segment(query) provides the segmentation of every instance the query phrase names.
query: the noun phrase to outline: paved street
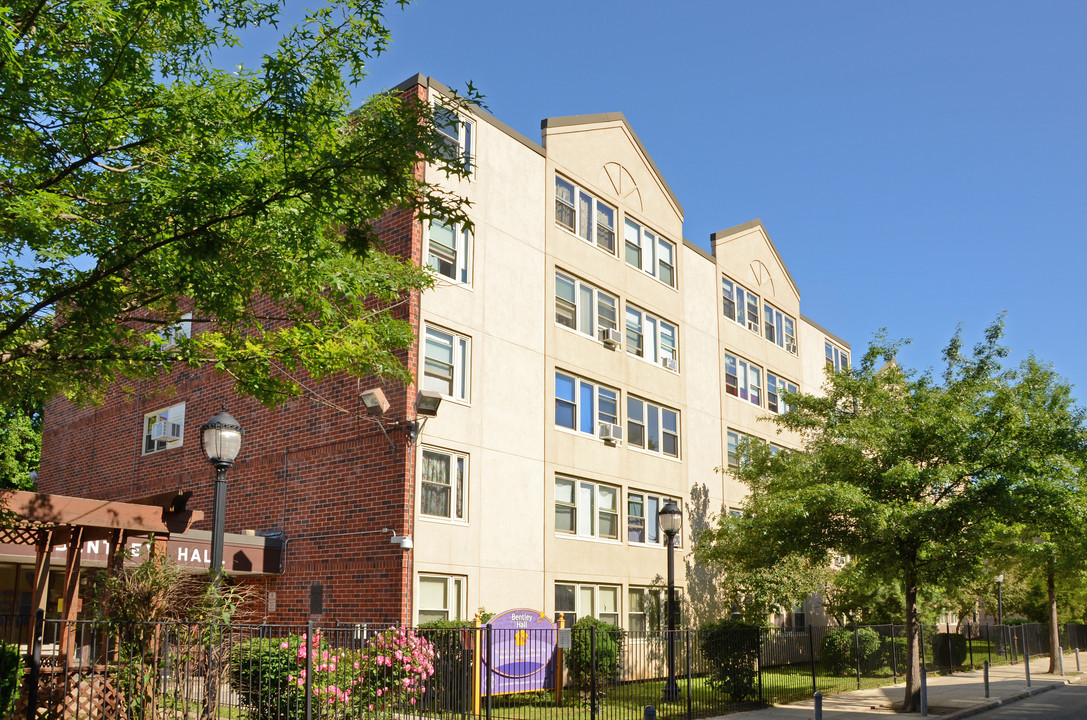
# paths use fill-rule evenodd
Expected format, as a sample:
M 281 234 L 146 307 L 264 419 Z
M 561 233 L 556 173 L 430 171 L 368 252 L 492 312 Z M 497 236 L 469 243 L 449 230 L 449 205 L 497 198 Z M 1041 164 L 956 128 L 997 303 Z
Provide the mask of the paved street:
M 1075 656 L 1070 654 L 1064 659 L 1065 676 L 1046 674 L 1050 662 L 1046 656 L 1031 661 L 1031 687 L 1027 686 L 1023 664 L 995 667 L 990 670 L 990 693 L 987 699 L 984 690 L 983 671 L 979 670 L 947 676 L 930 677 L 928 683 L 928 699 L 929 715 L 944 720 L 954 720 L 1014 704 L 1023 699 L 1050 693 L 1059 688 L 1067 690 L 1070 683 L 1076 692 L 1067 695 L 1073 709 L 1078 701 L 1080 710 L 1087 706 L 1087 682 L 1082 682 L 1087 676 L 1077 673 Z M 823 697 L 823 720 L 872 720 L 871 715 L 896 715 L 900 717 L 920 717 L 919 713 L 899 714 L 893 709 L 902 703 L 904 686 L 900 683 L 879 688 L 831 695 Z M 812 720 L 814 716 L 814 701 L 808 701 L 772 707 L 729 716 L 733 720 Z M 1084 713 L 1063 716 L 1049 715 L 1047 711 L 1036 711 L 1037 714 L 997 716 L 992 717 L 1018 717 L 1057 720 L 1061 717 L 1074 718 L 1087 718 Z M 1081 653 L 1080 660 L 1087 671 L 1087 654 Z
M 978 720 L 1087 720 L 1087 682 L 1072 684 L 987 711 L 977 716 Z

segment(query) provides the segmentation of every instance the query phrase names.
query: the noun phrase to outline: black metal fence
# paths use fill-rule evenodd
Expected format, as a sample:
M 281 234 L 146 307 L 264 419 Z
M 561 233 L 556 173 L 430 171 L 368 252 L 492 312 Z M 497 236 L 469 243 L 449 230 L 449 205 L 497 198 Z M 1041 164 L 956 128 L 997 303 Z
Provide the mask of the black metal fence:
M 817 690 L 826 694 L 901 681 L 907 662 L 904 626 L 707 629 L 639 633 L 599 627 L 558 632 L 484 627 L 434 629 L 292 626 L 64 623 L 39 616 L 0 616 L 0 709 L 4 718 L 63 718 L 287 720 L 346 720 L 350 718 L 503 718 L 513 720 L 606 720 L 641 716 L 644 706 L 653 705 L 662 720 L 716 716 L 742 709 L 809 698 Z M 952 673 L 1048 653 L 1047 625 L 1004 625 L 924 626 L 919 650 L 929 673 Z M 1061 627 L 1062 648 L 1087 648 L 1087 625 Z

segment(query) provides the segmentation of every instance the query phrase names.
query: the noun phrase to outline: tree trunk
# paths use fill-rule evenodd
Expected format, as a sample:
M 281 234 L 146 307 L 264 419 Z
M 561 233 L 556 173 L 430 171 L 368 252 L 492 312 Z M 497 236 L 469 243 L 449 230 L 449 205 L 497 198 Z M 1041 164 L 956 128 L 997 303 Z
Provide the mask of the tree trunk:
M 1060 645 L 1057 604 L 1055 586 L 1055 575 L 1054 562 L 1050 560 L 1047 567 L 1048 620 L 1049 632 L 1050 674 L 1060 674 Z
M 905 629 L 907 640 L 905 679 L 905 694 L 901 712 L 920 712 L 920 637 L 917 607 L 917 587 L 915 578 L 911 572 L 906 579 L 906 624 Z

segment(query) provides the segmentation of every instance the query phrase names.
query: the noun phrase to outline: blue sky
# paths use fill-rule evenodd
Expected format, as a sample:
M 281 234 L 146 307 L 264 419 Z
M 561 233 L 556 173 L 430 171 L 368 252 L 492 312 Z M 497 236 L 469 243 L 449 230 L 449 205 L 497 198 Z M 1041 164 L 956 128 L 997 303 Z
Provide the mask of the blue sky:
M 938 365 L 940 351 L 961 322 L 971 346 L 999 314 L 1006 311 L 1007 341 L 1017 360 L 1034 351 L 1077 386 L 1076 394 L 1087 403 L 1087 344 L 1078 327 L 1087 210 L 1087 2 L 712 2 L 547 2 L 423 0 L 388 14 L 394 41 L 389 52 L 372 62 L 359 98 L 420 72 L 458 89 L 472 80 L 496 117 L 536 141 L 543 117 L 623 111 L 686 210 L 685 238 L 708 248 L 709 233 L 761 217 L 799 286 L 803 312 L 851 342 L 858 355 L 881 326 L 893 337 L 914 339 L 900 359 L 913 368 Z

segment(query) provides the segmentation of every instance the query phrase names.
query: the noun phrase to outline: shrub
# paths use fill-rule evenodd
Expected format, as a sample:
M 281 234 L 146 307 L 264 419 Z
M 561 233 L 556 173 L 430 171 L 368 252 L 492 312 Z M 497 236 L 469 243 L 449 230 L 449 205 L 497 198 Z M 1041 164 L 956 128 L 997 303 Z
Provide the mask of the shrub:
M 856 630 L 845 628 L 836 628 L 827 631 L 821 644 L 821 658 L 828 673 L 840 675 L 857 672 L 857 650 L 859 645 L 861 668 L 869 668 L 875 665 L 882 665 L 883 656 L 882 650 L 882 641 L 878 633 L 869 627 Z
M 239 693 L 242 702 L 258 720 L 299 720 L 305 716 L 307 657 L 311 651 L 313 704 L 324 718 L 354 717 L 364 713 L 382 712 L 396 708 L 401 702 L 414 706 L 424 691 L 424 681 L 434 673 L 433 650 L 428 642 L 409 629 L 391 628 L 372 637 L 362 652 L 330 648 L 317 631 L 309 643 L 305 634 L 281 640 L 255 639 L 234 646 L 230 656 L 230 677 L 232 688 Z
M 709 684 L 716 690 L 725 693 L 735 702 L 739 702 L 756 699 L 759 626 L 736 620 L 724 619 L 701 627 L 699 633 L 699 647 L 710 668 Z
M 583 701 L 589 700 L 594 694 L 598 700 L 603 699 L 610 682 L 618 678 L 624 634 L 620 628 L 591 617 L 583 617 L 572 626 L 572 647 L 565 655 L 571 678 Z M 595 634 L 595 656 L 592 648 Z M 595 685 L 592 681 L 595 667 Z
M 24 670 L 21 656 L 18 645 L 5 645 L 0 648 L 0 716 L 7 717 L 14 709 L 15 701 L 18 696 L 22 675 Z
M 959 666 L 965 663 L 967 655 L 967 641 L 965 637 L 956 633 L 936 633 L 933 643 L 933 663 L 938 669 L 946 668 L 950 665 Z M 950 663 L 949 660 L 949 649 L 950 651 Z
M 893 669 L 900 674 L 904 673 L 907 663 L 907 638 L 903 637 L 895 637 L 886 641 L 885 640 L 881 655 L 881 665 Z

